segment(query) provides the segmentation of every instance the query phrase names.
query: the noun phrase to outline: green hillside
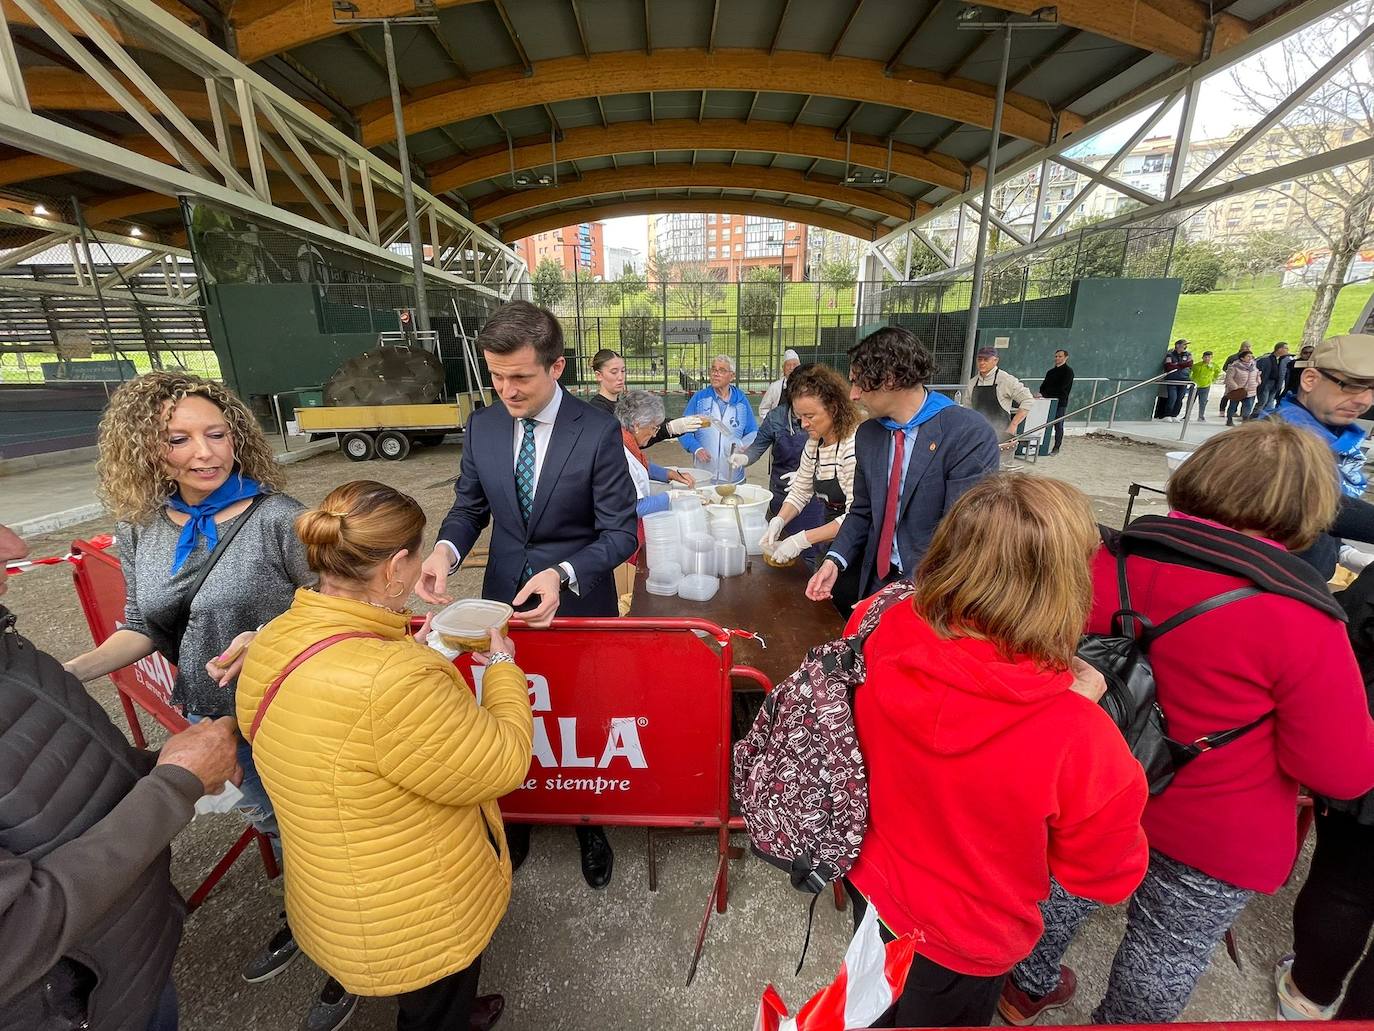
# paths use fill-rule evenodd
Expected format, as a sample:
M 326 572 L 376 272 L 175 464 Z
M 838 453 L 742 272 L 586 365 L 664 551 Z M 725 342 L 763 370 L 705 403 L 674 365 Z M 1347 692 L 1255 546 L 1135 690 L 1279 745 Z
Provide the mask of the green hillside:
M 1180 296 L 1172 338 L 1184 337 L 1193 342 L 1194 354 L 1209 348 L 1225 356 L 1238 350 L 1241 340 L 1249 340 L 1257 353 L 1269 350 L 1276 341 L 1285 340 L 1297 345 L 1301 338 L 1303 326 L 1314 299 L 1314 290 L 1269 286 L 1248 289 Z M 1359 283 L 1345 287 L 1338 297 L 1328 334 L 1347 332 L 1374 291 L 1374 283 Z

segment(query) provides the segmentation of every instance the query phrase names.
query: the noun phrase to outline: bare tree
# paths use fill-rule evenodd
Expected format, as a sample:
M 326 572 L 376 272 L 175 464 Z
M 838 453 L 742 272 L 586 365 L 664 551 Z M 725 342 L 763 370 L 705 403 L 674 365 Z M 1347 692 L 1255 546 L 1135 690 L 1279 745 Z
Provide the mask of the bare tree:
M 1369 239 L 1374 208 L 1374 161 L 1365 160 L 1286 183 L 1267 191 L 1292 203 L 1300 214 L 1301 228 L 1326 245 L 1331 255 L 1316 285 L 1316 296 L 1303 331 L 1302 344 L 1317 344 L 1326 333 L 1337 297 L 1362 246 Z M 1374 138 L 1374 51 L 1367 49 L 1317 87 L 1297 108 L 1249 148 L 1249 153 L 1262 155 L 1262 164 L 1271 166 L 1325 153 L 1354 141 Z M 1262 117 L 1279 106 L 1316 70 L 1326 64 L 1357 33 L 1374 23 L 1374 0 L 1358 0 L 1269 50 L 1257 66 L 1232 71 L 1233 99 Z
M 671 293 L 672 299 L 694 319 L 701 320 L 706 318 L 710 309 L 722 303 L 725 295 L 723 284 L 712 275 L 712 270 L 703 262 L 680 262 L 674 268 L 676 283 Z

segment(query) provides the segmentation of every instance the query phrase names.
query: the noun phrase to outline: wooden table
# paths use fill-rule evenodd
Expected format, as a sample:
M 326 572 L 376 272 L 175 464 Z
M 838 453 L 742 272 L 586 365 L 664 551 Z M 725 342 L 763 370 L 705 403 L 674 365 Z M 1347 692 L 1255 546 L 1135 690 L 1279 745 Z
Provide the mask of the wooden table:
M 646 590 L 647 570 L 642 567 L 637 571 L 630 615 L 638 617 L 698 617 L 725 627 L 756 632 L 766 640 L 766 649 L 754 641 L 734 639 L 735 663 L 759 668 L 775 685 L 797 670 L 811 646 L 841 636 L 844 622 L 830 601 L 816 603 L 805 598 L 805 588 L 811 573 L 801 561 L 786 569 L 769 568 L 760 556 L 753 556 L 751 572 L 721 579 L 719 592 L 707 603 L 653 595 Z M 738 682 L 736 687 L 747 688 L 750 682 Z

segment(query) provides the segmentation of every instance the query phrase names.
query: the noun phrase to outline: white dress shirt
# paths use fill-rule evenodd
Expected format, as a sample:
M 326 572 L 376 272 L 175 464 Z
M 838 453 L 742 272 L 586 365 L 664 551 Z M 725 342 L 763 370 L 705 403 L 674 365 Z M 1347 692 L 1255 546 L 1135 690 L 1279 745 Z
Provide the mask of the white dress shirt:
M 523 418 L 533 418 L 536 423 L 533 431 L 535 443 L 534 488 L 536 496 L 545 458 L 548 451 L 564 392 L 560 385 L 555 390 L 553 396 L 543 409 L 533 415 L 514 419 L 513 434 L 513 455 L 512 476 L 518 463 L 525 430 Z M 574 593 L 578 593 L 576 572 L 569 562 L 560 562 L 559 567 L 566 571 L 569 577 L 568 586 Z M 451 541 L 440 540 L 452 552 L 454 560 L 449 571 L 455 571 L 463 559 Z

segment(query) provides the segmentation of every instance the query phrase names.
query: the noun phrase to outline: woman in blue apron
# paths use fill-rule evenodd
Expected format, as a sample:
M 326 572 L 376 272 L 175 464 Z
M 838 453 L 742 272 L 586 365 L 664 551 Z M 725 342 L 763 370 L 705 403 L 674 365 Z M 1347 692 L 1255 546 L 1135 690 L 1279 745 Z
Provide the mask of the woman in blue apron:
M 771 520 L 762 542 L 776 562 L 787 562 L 813 547 L 822 552 L 836 536 L 853 500 L 853 484 L 856 465 L 854 436 L 862 417 L 849 396 L 849 386 L 834 370 L 818 364 L 795 371 L 787 384 L 792 410 L 808 435 L 791 488 L 779 512 Z M 859 563 L 851 563 L 852 573 L 842 574 L 831 594 L 838 609 L 846 615 L 857 599 Z M 800 530 L 794 525 L 798 516 L 809 505 L 817 501 L 822 505 L 820 525 Z M 785 526 L 791 535 L 781 536 Z

